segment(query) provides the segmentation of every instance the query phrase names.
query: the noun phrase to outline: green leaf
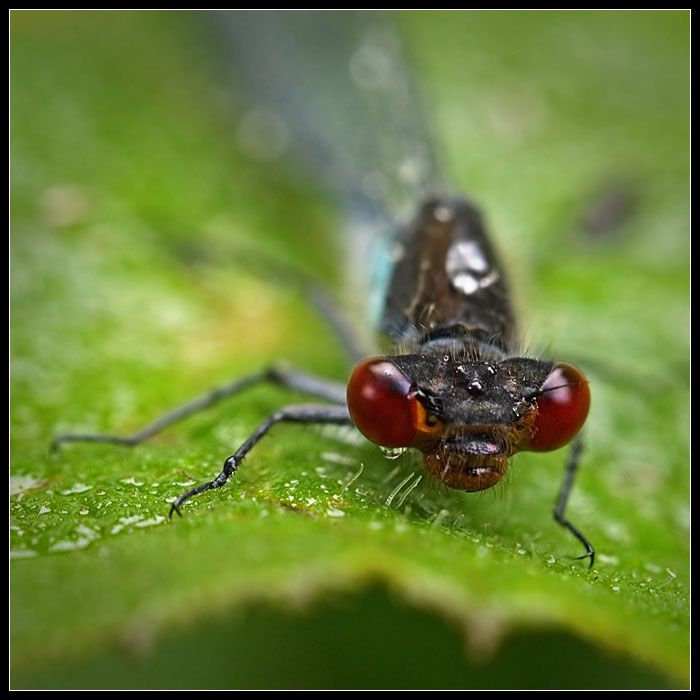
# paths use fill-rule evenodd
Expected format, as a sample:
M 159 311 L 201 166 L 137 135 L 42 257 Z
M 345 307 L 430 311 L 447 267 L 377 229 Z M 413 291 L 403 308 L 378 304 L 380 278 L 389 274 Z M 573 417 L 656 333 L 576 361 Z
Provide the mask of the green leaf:
M 11 651 L 12 687 L 447 688 L 686 688 L 689 674 L 688 167 L 688 12 L 434 12 L 397 15 L 456 183 L 482 205 L 513 275 L 527 347 L 585 367 L 593 396 L 583 464 L 566 513 L 597 546 L 595 569 L 575 560 L 582 547 L 551 519 L 566 454 L 517 456 L 504 485 L 480 494 L 453 493 L 429 481 L 414 454 L 389 462 L 353 432 L 279 426 L 255 448 L 231 484 L 186 503 L 181 520 L 168 521 L 169 503 L 192 484 L 213 478 L 226 458 L 271 410 L 301 397 L 261 386 L 190 418 L 135 449 L 72 443 L 52 455 L 52 437 L 63 432 L 129 432 L 217 383 L 254 371 L 276 360 L 343 381 L 348 371 L 340 347 L 306 300 L 275 275 L 264 275 L 267 259 L 309 271 L 335 285 L 337 215 L 326 200 L 287 168 L 250 162 L 237 151 L 231 112 L 245 109 L 232 93 L 233 108 L 218 92 L 212 52 L 198 14 L 162 12 L 12 12 L 11 38 Z

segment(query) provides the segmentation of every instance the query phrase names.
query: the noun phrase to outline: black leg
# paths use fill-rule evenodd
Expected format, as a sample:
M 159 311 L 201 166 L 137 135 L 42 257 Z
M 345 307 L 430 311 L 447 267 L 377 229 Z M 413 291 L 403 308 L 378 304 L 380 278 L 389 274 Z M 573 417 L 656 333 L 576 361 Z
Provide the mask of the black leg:
M 254 447 L 273 425 L 280 422 L 291 422 L 313 424 L 344 424 L 353 425 L 346 406 L 335 406 L 302 404 L 283 408 L 275 412 L 259 425 L 256 429 L 234 454 L 227 459 L 221 472 L 213 481 L 203 483 L 178 497 L 173 503 L 170 510 L 170 518 L 174 512 L 181 516 L 180 507 L 184 501 L 205 491 L 222 487 L 237 471 L 240 464 L 249 451 Z
M 569 530 L 586 548 L 586 553 L 576 558 L 579 559 L 590 558 L 589 567 L 593 567 L 595 555 L 594 547 L 578 528 L 565 518 L 564 513 L 573 484 L 576 471 L 580 461 L 580 456 L 583 448 L 583 444 L 580 434 L 574 440 L 561 489 L 556 507 L 554 511 L 554 517 L 557 522 Z
M 194 413 L 209 407 L 223 399 L 239 393 L 250 387 L 263 382 L 269 382 L 339 404 L 345 404 L 345 385 L 340 383 L 306 374 L 296 370 L 282 369 L 273 367 L 258 373 L 243 377 L 216 388 L 170 411 L 130 436 L 122 436 L 107 434 L 66 434 L 55 437 L 52 443 L 52 450 L 56 449 L 64 442 L 100 442 L 131 446 L 139 444 L 172 424 L 185 418 Z

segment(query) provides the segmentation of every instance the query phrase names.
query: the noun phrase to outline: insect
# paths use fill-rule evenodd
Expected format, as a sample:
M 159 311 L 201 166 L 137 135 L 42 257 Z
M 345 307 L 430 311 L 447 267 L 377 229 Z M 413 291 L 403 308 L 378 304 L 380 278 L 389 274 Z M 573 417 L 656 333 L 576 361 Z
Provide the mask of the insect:
M 136 445 L 177 420 L 262 382 L 271 382 L 322 399 L 324 403 L 286 406 L 272 413 L 225 462 L 220 474 L 181 495 L 172 504 L 170 515 L 179 514 L 183 502 L 207 490 L 220 488 L 233 477 L 252 448 L 279 422 L 353 425 L 369 440 L 385 448 L 413 448 L 421 452 L 427 473 L 450 488 L 473 492 L 491 488 L 506 474 L 509 457 L 520 451 L 549 451 L 572 445 L 554 517 L 579 540 L 592 567 L 595 555 L 593 545 L 564 515 L 582 449 L 580 434 L 589 410 L 590 392 L 584 373 L 571 365 L 520 356 L 516 326 L 506 276 L 478 208 L 469 199 L 451 194 L 445 186 L 410 75 L 404 70 L 399 43 L 376 13 L 269 13 L 216 15 L 225 60 L 248 74 L 251 97 L 268 112 L 261 112 L 270 127 L 266 144 L 290 138 L 320 179 L 341 193 L 356 222 L 361 221 L 366 233 L 356 235 L 358 247 L 376 249 L 374 307 L 377 326 L 389 345 L 388 353 L 364 356 L 348 333 L 342 333 L 356 362 L 346 385 L 294 370 L 272 368 L 238 379 L 173 410 L 131 436 L 69 434 L 56 437 L 54 445 L 74 440 Z M 359 107 L 395 139 L 391 150 L 356 138 L 363 124 L 354 119 Z M 415 211 L 401 221 L 384 215 L 410 206 Z M 343 327 L 334 312 L 328 313 L 338 329 Z

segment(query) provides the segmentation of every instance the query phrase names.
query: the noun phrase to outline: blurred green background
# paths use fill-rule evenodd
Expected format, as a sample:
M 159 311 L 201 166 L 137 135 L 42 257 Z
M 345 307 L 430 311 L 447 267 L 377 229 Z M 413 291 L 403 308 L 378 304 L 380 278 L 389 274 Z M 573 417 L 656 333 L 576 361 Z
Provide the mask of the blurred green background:
M 11 687 L 19 688 L 686 688 L 689 674 L 689 456 L 688 439 L 689 159 L 689 16 L 687 12 L 412 12 L 396 15 L 454 181 L 484 207 L 518 292 L 526 346 L 584 366 L 594 395 L 584 460 L 568 513 L 593 541 L 599 554 L 593 571 L 572 559 L 580 546 L 550 518 L 563 470 L 564 454 L 517 456 L 505 485 L 483 494 L 449 493 L 426 480 L 414 457 L 389 462 L 350 432 L 281 427 L 257 447 L 231 485 L 186 504 L 181 521 L 167 521 L 168 504 L 190 484 L 212 478 L 225 458 L 273 408 L 298 398 L 265 386 L 192 418 L 133 451 L 106 445 L 71 445 L 51 456 L 50 438 L 65 431 L 128 432 L 207 388 L 281 358 L 293 365 L 343 380 L 348 367 L 330 332 L 302 296 L 247 261 L 268 256 L 334 283 L 338 216 L 330 202 L 293 170 L 248 160 L 236 148 L 234 120 L 246 108 L 239 96 L 221 91 L 214 53 L 200 14 L 178 12 L 11 12 Z

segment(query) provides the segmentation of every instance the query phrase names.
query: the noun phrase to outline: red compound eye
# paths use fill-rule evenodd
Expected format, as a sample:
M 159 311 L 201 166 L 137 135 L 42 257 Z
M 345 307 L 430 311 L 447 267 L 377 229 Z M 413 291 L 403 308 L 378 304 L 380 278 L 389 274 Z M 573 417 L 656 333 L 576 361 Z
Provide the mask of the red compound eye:
M 572 440 L 582 427 L 588 414 L 590 403 L 590 392 L 584 375 L 576 368 L 567 364 L 557 364 L 544 382 L 537 397 L 536 416 L 533 427 L 533 434 L 528 443 L 528 449 L 534 451 L 548 451 L 558 449 Z
M 430 415 L 419 401 L 411 382 L 395 364 L 386 358 L 369 358 L 359 363 L 353 371 L 348 382 L 347 398 L 350 414 L 358 430 L 372 442 L 387 447 L 406 447 L 425 440 L 441 430 L 441 422 Z

